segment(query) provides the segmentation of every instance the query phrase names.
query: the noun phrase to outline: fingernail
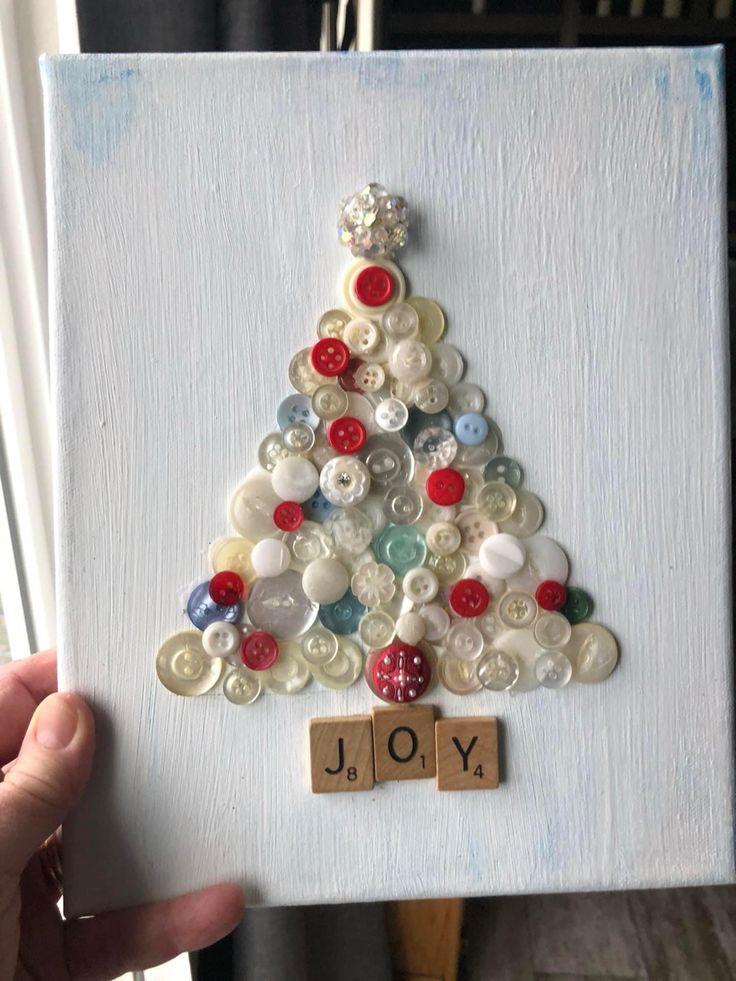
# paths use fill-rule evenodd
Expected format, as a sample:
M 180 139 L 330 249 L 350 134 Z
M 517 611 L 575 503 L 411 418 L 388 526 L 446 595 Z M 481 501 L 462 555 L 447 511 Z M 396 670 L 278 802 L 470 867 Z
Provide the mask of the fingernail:
M 48 698 L 38 707 L 35 731 L 35 737 L 37 742 L 47 749 L 59 751 L 63 749 L 70 744 L 77 730 L 78 724 L 78 712 L 62 697 L 56 695 Z

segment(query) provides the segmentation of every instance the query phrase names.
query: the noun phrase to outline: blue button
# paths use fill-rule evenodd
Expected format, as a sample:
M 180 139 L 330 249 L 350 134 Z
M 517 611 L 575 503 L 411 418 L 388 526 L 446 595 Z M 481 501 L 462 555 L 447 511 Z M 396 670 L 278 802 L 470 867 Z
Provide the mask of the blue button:
M 453 427 L 452 418 L 447 411 L 431 414 L 423 412 L 415 407 L 411 407 L 409 411 L 408 421 L 399 434 L 412 447 L 417 434 L 424 429 L 432 427 L 438 427 L 452 432 Z
M 321 420 L 313 410 L 310 396 L 302 394 L 294 394 L 284 399 L 280 404 L 277 411 L 277 423 L 282 430 L 293 423 L 305 423 L 315 430 L 319 425 Z
M 483 443 L 488 435 L 489 428 L 487 420 L 481 414 L 471 412 L 459 416 L 455 422 L 454 432 L 457 440 L 464 445 L 473 446 L 477 446 Z
M 209 582 L 204 582 L 195 587 L 189 597 L 187 604 L 187 613 L 194 626 L 203 631 L 212 623 L 218 621 L 224 621 L 232 623 L 237 622 L 240 614 L 240 604 L 228 606 L 218 604 L 209 596 Z
M 306 519 L 320 523 L 324 522 L 331 513 L 336 510 L 336 506 L 326 498 L 320 489 L 318 488 L 312 497 L 301 505 Z
M 342 598 L 331 604 L 319 606 L 319 619 L 323 625 L 337 635 L 347 635 L 355 633 L 358 629 L 358 625 L 367 608 L 354 595 L 349 588 Z
M 422 565 L 426 558 L 428 550 L 424 537 L 420 530 L 413 525 L 401 526 L 388 524 L 374 541 L 373 550 L 378 562 L 389 566 L 396 575 L 402 576 L 411 569 Z

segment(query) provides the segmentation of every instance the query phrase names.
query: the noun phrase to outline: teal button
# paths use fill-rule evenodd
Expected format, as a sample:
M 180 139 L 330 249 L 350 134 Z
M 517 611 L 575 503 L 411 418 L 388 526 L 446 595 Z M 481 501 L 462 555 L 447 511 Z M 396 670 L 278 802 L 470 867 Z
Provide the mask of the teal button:
M 319 619 L 324 626 L 335 634 L 345 636 L 356 632 L 360 621 L 367 609 L 355 596 L 349 588 L 346 592 L 336 603 L 321 605 L 319 611 Z
M 523 470 L 518 462 L 508 457 L 500 456 L 491 460 L 487 465 L 484 472 L 484 477 L 486 481 L 492 481 L 505 483 L 515 489 L 521 486 L 523 479 Z
M 378 562 L 389 566 L 396 575 L 402 576 L 411 569 L 422 565 L 425 561 L 428 550 L 424 537 L 420 530 L 413 526 L 399 526 L 389 524 L 373 542 L 373 549 Z
M 588 619 L 592 613 L 593 609 L 593 601 L 589 594 L 582 589 L 573 587 L 567 589 L 567 598 L 565 604 L 560 611 L 568 620 L 573 625 L 577 624 Z

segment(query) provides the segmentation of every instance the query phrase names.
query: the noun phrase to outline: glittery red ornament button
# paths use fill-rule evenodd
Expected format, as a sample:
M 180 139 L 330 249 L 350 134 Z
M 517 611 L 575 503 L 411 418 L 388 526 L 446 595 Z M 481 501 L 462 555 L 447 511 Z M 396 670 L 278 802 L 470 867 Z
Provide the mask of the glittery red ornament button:
M 442 468 L 432 471 L 428 476 L 426 482 L 426 489 L 428 497 L 433 503 L 443 506 L 450 506 L 460 502 L 465 492 L 465 481 L 461 474 L 453 468 Z
M 209 583 L 209 596 L 215 603 L 225 606 L 233 606 L 241 600 L 245 592 L 245 585 L 242 579 L 235 571 L 222 571 L 215 574 Z
M 372 679 L 375 689 L 385 700 L 397 703 L 413 702 L 426 691 L 431 679 L 431 667 L 428 659 L 420 648 L 407 644 L 398 642 L 394 643 L 379 651 L 372 668 Z
M 276 526 L 283 531 L 293 531 L 299 528 L 304 520 L 304 514 L 303 509 L 298 502 L 290 501 L 281 501 L 275 508 L 273 514 L 273 519 Z
M 338 452 L 344 454 L 352 454 L 358 452 L 363 446 L 366 440 L 366 431 L 364 426 L 357 418 L 346 416 L 333 421 L 329 426 L 327 434 L 330 445 Z
M 363 389 L 359 387 L 355 380 L 355 376 L 359 368 L 363 367 L 364 361 L 358 358 L 351 358 L 347 368 L 339 377 L 338 382 L 339 386 L 345 391 L 359 393 L 363 393 Z
M 393 278 L 387 270 L 380 266 L 371 265 L 360 270 L 353 282 L 353 291 L 358 301 L 365 306 L 378 307 L 387 303 L 394 297 L 395 287 Z
M 245 666 L 256 671 L 264 671 L 271 667 L 277 659 L 279 654 L 278 643 L 272 635 L 264 631 L 255 631 L 243 639 L 240 649 L 240 657 Z
M 350 359 L 350 351 L 346 344 L 338 338 L 325 338 L 316 342 L 311 351 L 310 357 L 312 365 L 319 374 L 330 377 L 338 376 L 347 369 Z
M 469 578 L 459 580 L 452 588 L 449 598 L 450 606 L 457 615 L 464 617 L 474 617 L 484 613 L 490 600 L 489 592 L 482 582 Z
M 536 590 L 535 597 L 539 606 L 543 609 L 549 611 L 558 611 L 565 605 L 567 598 L 567 591 L 564 585 L 554 580 L 546 580 L 539 584 Z

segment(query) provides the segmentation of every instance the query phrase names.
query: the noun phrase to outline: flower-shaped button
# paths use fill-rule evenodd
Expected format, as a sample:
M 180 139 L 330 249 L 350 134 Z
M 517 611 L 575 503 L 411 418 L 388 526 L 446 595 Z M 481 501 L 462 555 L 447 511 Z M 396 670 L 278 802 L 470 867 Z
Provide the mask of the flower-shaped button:
M 376 607 L 383 603 L 387 603 L 393 598 L 396 588 L 394 572 L 386 565 L 373 562 L 366 562 L 358 568 L 351 579 L 351 588 L 353 593 L 361 603 L 368 607 Z
M 347 369 L 350 359 L 350 350 L 342 340 L 335 338 L 325 338 L 316 342 L 311 351 L 311 364 L 315 371 L 324 376 L 333 377 L 340 375 Z
M 443 506 L 450 506 L 459 503 L 463 498 L 465 491 L 465 482 L 462 475 L 456 470 L 452 468 L 441 468 L 431 472 L 427 477 L 426 486 L 427 495 L 433 503 Z
M 431 666 L 427 657 L 420 648 L 405 643 L 397 642 L 383 649 L 375 659 L 372 665 L 372 681 L 374 689 L 384 700 L 394 703 L 407 703 L 415 701 L 426 691 L 431 679 Z
M 362 462 L 350 456 L 341 456 L 331 459 L 323 468 L 320 475 L 320 488 L 326 499 L 338 506 L 347 507 L 360 503 L 367 495 L 370 489 L 370 475 L 368 470 Z
M 364 426 L 358 419 L 348 416 L 344 416 L 333 421 L 328 428 L 328 440 L 336 451 L 343 454 L 352 454 L 358 452 L 366 442 L 366 430 Z

